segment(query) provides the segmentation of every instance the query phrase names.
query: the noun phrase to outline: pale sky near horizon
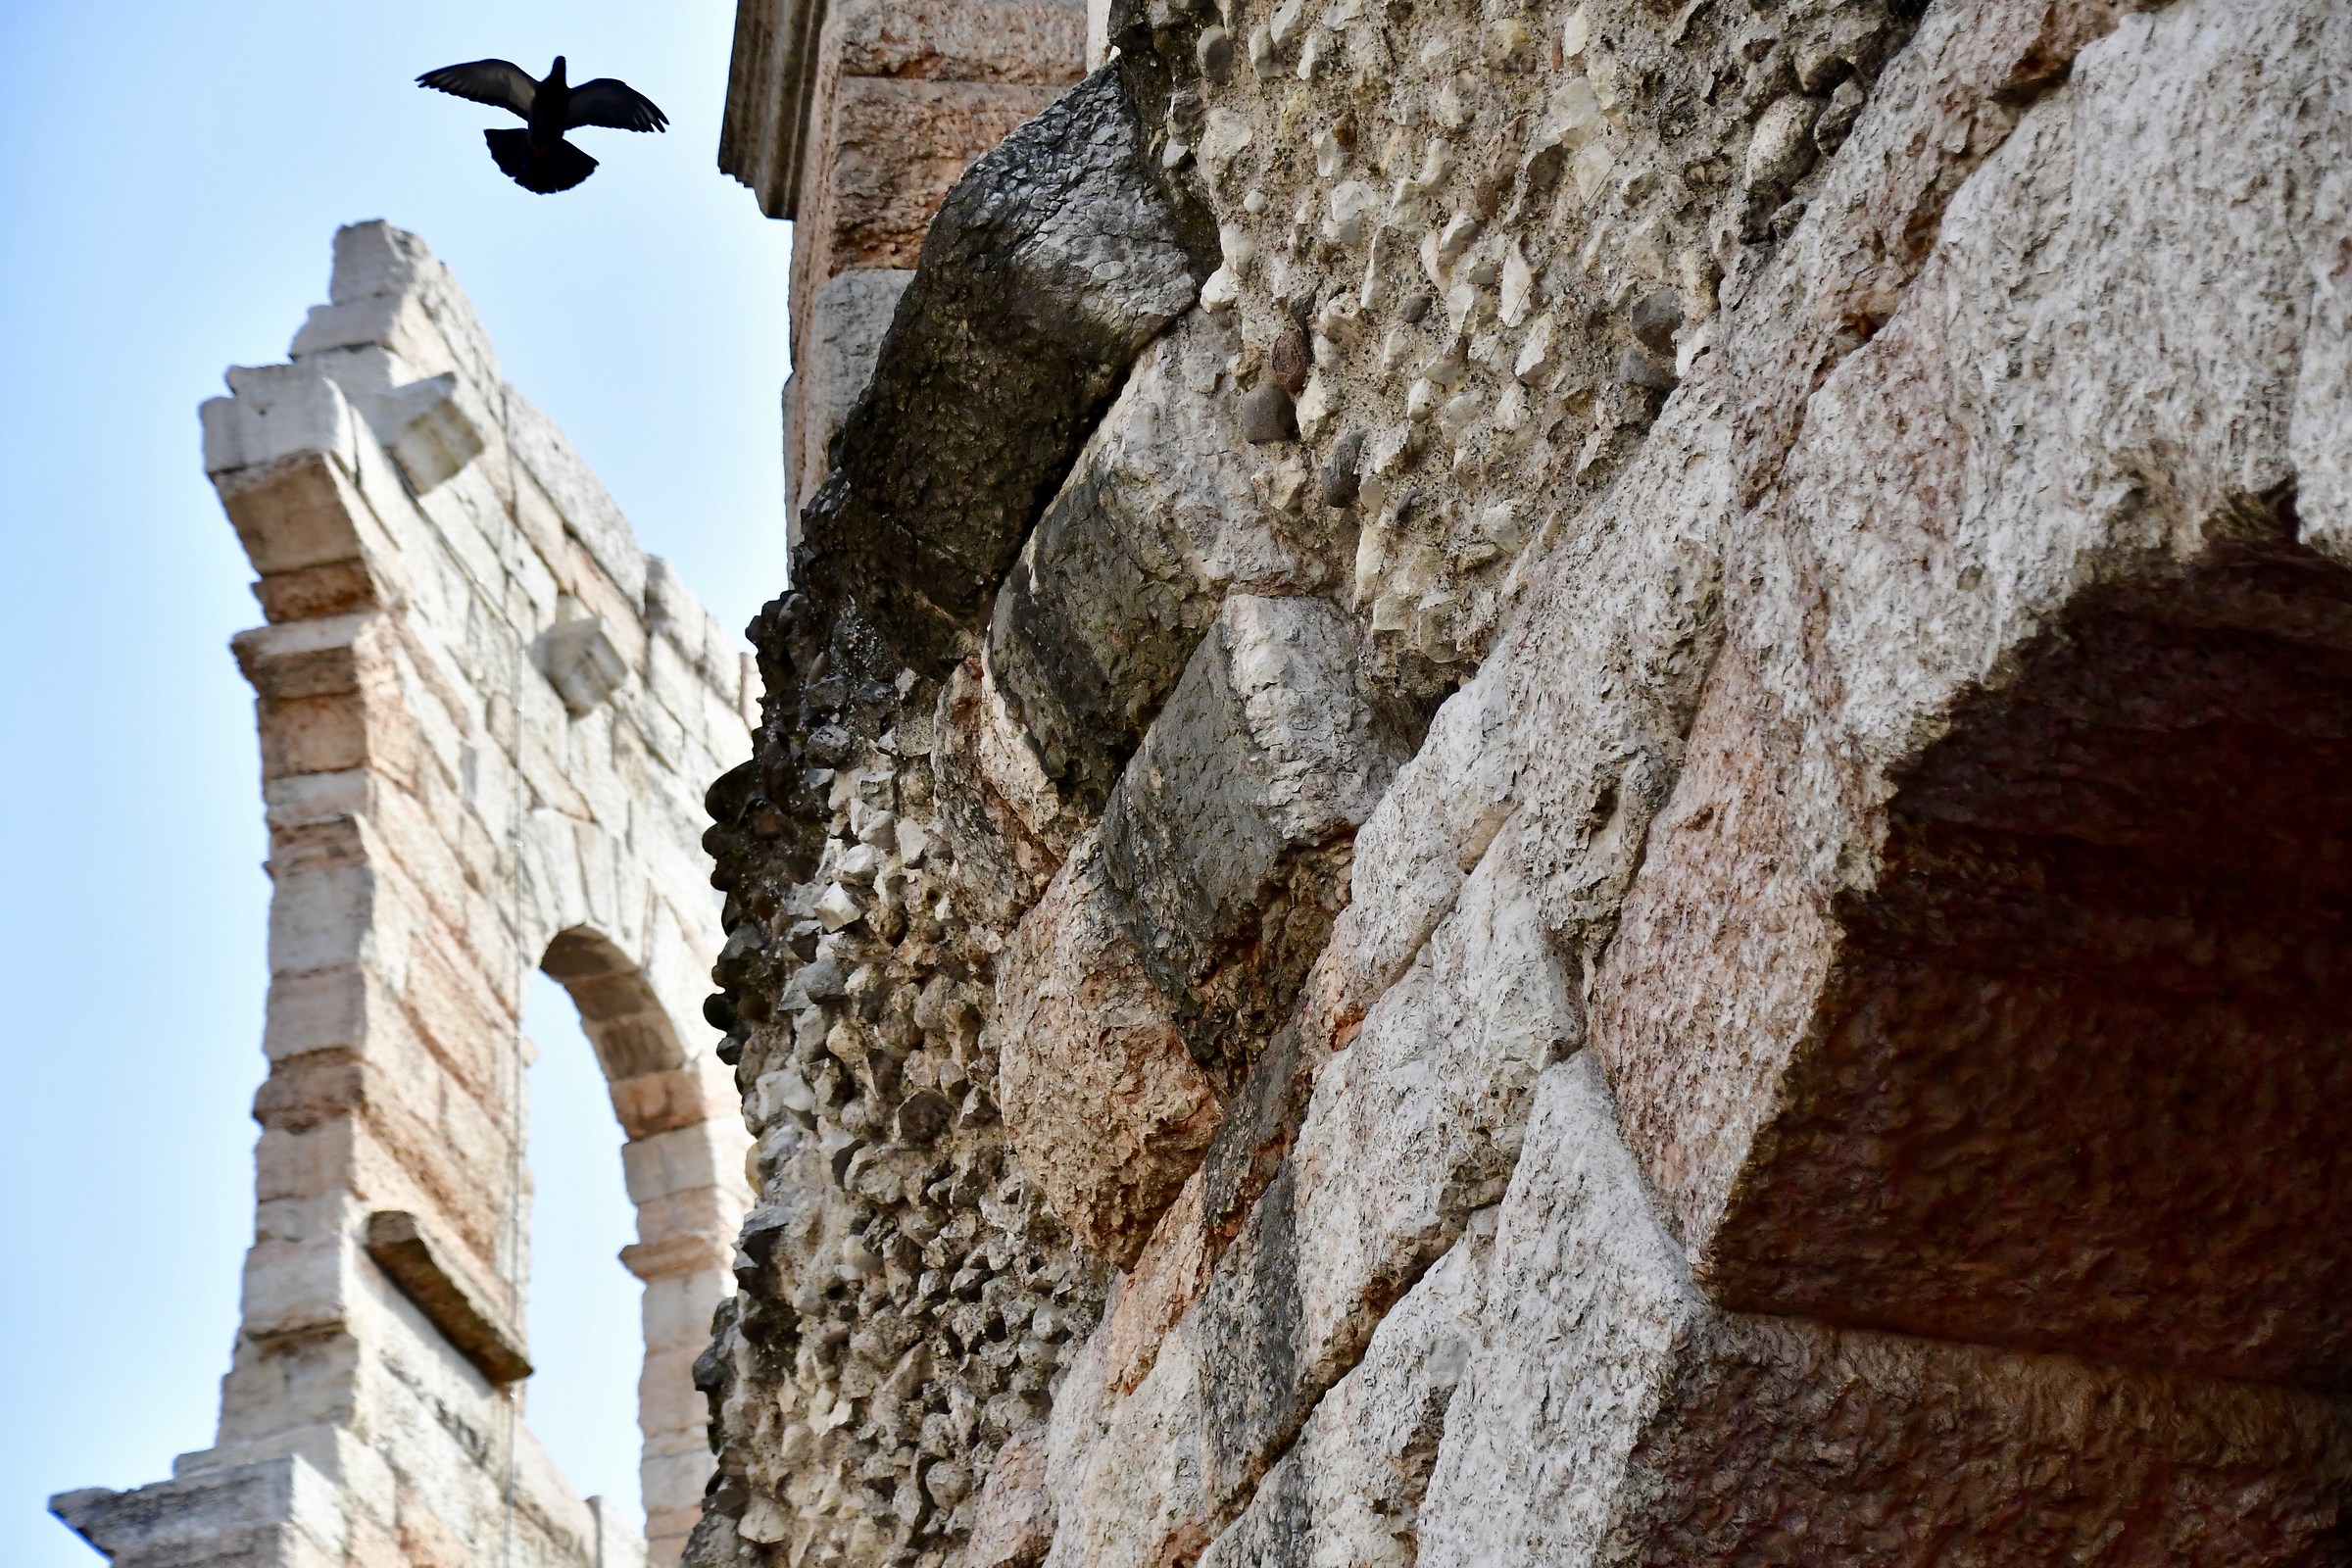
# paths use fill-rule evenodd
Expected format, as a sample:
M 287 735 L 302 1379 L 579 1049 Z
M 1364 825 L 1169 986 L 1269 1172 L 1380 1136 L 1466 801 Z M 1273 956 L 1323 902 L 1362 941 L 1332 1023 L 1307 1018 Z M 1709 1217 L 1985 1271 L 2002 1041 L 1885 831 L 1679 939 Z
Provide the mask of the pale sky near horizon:
M 83 1568 L 100 1560 L 44 1510 L 50 1492 L 164 1480 L 173 1454 L 210 1445 L 249 1237 L 268 884 L 250 697 L 225 643 L 259 618 L 246 564 L 201 471 L 195 410 L 229 365 L 274 363 L 325 284 L 334 226 L 377 216 L 419 232 L 455 270 L 488 327 L 508 377 L 562 424 L 638 528 L 732 628 L 783 585 L 784 542 L 778 428 L 789 233 L 713 167 L 733 0 L 325 3 L 321 0 L 13 0 L 0 7 L 0 974 L 15 1002 L 0 1047 L 15 1114 L 0 1147 L 0 1562 L 15 1568 Z M 533 990 L 532 1158 L 537 1184 L 529 1420 L 580 1489 L 635 1503 L 636 1288 L 612 1255 L 631 1236 L 612 1113 L 563 995 L 542 979 Z M 666 136 L 581 133 L 604 167 L 577 191 L 536 198 L 496 173 L 479 134 L 502 116 L 412 85 L 420 70 L 493 54 L 540 72 L 561 52 L 578 77 L 616 74 L 653 97 L 673 120 Z

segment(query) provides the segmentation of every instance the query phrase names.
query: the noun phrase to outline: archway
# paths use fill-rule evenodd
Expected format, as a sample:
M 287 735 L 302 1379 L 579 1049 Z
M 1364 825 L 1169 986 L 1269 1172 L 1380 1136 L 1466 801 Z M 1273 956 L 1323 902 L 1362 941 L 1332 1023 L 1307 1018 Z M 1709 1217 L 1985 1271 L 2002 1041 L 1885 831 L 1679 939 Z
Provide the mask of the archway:
M 651 1563 L 675 1563 L 711 1467 L 692 1376 L 748 1200 L 737 1099 L 699 1010 L 720 933 L 701 842 L 704 786 L 749 754 L 749 662 L 660 561 L 640 551 L 619 512 L 558 429 L 501 380 L 490 345 L 455 280 L 416 237 L 374 221 L 339 232 L 329 303 L 313 311 L 286 365 L 229 371 L 230 396 L 205 406 L 207 466 L 253 564 L 268 623 L 233 643 L 255 690 L 274 885 L 256 1232 L 216 1446 L 178 1459 L 173 1480 L 127 1492 L 69 1493 L 54 1506 L 101 1549 L 129 1561 L 403 1561 L 418 1567 L 623 1568 L 636 1543 L 583 1503 L 518 1418 L 514 1387 L 526 1376 L 522 1015 L 526 973 L 538 964 L 569 991 L 600 1060 L 619 1122 L 638 1233 L 622 1259 L 644 1284 L 641 1467 Z

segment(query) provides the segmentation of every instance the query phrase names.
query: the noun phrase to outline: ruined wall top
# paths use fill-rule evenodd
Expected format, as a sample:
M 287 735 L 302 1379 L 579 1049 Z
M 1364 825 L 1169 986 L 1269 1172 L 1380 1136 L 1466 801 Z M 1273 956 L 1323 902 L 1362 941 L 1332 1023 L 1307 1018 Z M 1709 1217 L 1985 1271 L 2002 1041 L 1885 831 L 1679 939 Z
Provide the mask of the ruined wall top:
M 328 303 L 313 308 L 285 364 L 229 370 L 230 395 L 204 406 L 205 465 L 253 564 L 266 622 L 232 643 L 256 695 L 273 887 L 255 1241 L 247 1256 L 240 1326 L 214 1446 L 179 1457 L 172 1480 L 133 1491 L 67 1494 L 57 1510 L 123 1567 L 321 1563 L 620 1568 L 643 1551 L 657 1567 L 676 1561 L 710 1467 L 692 1379 L 745 1206 L 745 1134 L 701 1004 L 723 936 L 702 848 L 704 785 L 748 753 L 752 671 L 732 640 L 660 559 L 645 554 L 608 492 L 550 419 L 504 381 L 486 334 L 450 270 L 416 236 L 374 221 L 339 231 Z M 522 992 L 534 967 L 567 988 L 608 1081 L 639 1234 L 621 1259 L 644 1283 L 643 1463 L 647 1536 L 576 1496 L 521 1420 L 529 1237 Z

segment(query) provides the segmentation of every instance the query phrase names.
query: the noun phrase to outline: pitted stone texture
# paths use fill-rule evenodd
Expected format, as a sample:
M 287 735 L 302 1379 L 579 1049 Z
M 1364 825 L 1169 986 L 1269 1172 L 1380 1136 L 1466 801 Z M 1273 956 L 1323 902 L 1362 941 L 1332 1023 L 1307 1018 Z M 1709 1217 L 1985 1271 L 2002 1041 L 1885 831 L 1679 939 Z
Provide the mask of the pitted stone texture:
M 990 665 L 1059 788 L 1087 811 L 1096 813 L 1228 592 L 1300 592 L 1324 582 L 1328 564 L 1254 490 L 1228 394 L 1238 338 L 1224 319 L 1195 310 L 1144 354 L 998 593 L 990 638 Z
M 2347 134 L 2329 101 L 2347 22 L 2337 7 L 2194 4 L 2124 19 L 1954 198 L 1928 268 L 1880 333 L 1828 376 L 1746 541 L 1733 624 L 1684 781 L 1597 990 L 1595 1034 L 1624 1099 L 1633 1141 L 1711 1290 L 1731 1305 L 2337 1390 L 2352 1373 L 2341 1295 L 2345 1040 L 2325 996 L 2343 961 L 2334 862 L 2345 574 L 2294 543 L 2290 417 L 2312 294 L 2310 201 Z M 2246 112 L 2296 130 L 2256 152 L 2235 128 Z M 2220 250 L 2195 238 L 2220 211 L 2231 216 Z M 2257 1212 L 2229 1196 L 2278 1182 Z
M 1149 975 L 1127 927 L 1121 898 L 1105 877 L 1099 841 L 1091 836 L 1078 847 L 1000 958 L 996 1012 L 989 1026 L 998 1060 L 998 1095 L 1014 1153 L 1066 1225 L 1093 1252 L 1121 1267 L 1132 1266 L 1153 1223 L 1195 1169 L 1220 1118 L 1214 1088 L 1185 1048 L 1170 1003 Z
M 1132 107 L 1115 73 L 1099 73 L 974 163 L 940 209 L 866 392 L 842 426 L 833 475 L 807 508 L 795 580 L 822 600 L 849 593 L 906 661 L 944 668 L 961 628 L 980 618 L 1026 532 L 1141 347 L 1191 305 L 1198 285 L 1171 208 L 1145 163 Z
M 1594 1059 L 1588 1053 L 1546 1074 L 1498 1227 L 1478 1348 L 1451 1410 L 1420 1523 L 1422 1563 L 1656 1564 L 1769 1558 L 1794 1549 L 1846 1563 L 1911 1562 L 1924 1550 L 1996 1564 L 2072 1560 L 2322 1564 L 2341 1548 L 2352 1469 L 2352 1429 L 2343 1406 L 2272 1389 L 2156 1375 L 1715 1311 L 1691 1285 L 1677 1246 L 1651 1211 Z
M 1111 879 L 1130 902 L 1144 960 L 1177 1004 L 1194 1054 L 1230 1089 L 1262 1040 L 1278 1027 L 1311 957 L 1326 937 L 1352 830 L 1369 814 L 1405 749 L 1398 725 L 1363 695 L 1355 680 L 1355 635 L 1346 616 L 1324 600 L 1230 596 L 1111 797 L 1102 834 Z

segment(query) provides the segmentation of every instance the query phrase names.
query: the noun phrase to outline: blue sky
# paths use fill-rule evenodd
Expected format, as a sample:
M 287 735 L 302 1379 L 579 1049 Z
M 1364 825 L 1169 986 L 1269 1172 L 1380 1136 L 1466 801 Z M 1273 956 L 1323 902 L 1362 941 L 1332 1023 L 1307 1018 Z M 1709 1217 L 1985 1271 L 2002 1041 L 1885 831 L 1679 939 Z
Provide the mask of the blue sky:
M 784 368 L 788 232 L 713 168 L 732 0 L 653 3 L 317 0 L 6 0 L 0 21 L 0 979 L 14 1003 L 0 1037 L 12 1123 L 0 1146 L 0 1563 L 82 1568 L 98 1559 L 42 1510 L 50 1491 L 163 1479 L 175 1452 L 208 1446 L 235 1321 L 238 1263 L 248 1239 L 267 888 L 250 699 L 224 644 L 259 617 L 242 556 L 201 473 L 195 410 L 230 364 L 273 363 L 324 286 L 335 225 L 378 216 L 421 233 L 455 268 L 488 325 L 510 378 L 562 423 L 656 550 L 734 627 L 783 582 L 784 559 L 777 403 Z M 561 994 L 542 981 L 532 1005 L 536 1223 L 531 1420 L 582 1489 L 634 1500 L 635 1289 L 612 1255 L 630 1235 L 611 1112 Z M 419 70 L 491 54 L 542 71 L 558 51 L 580 76 L 622 74 L 672 116 L 667 136 L 586 133 L 604 168 L 576 192 L 534 198 L 495 173 L 478 136 L 492 113 L 410 85 Z

